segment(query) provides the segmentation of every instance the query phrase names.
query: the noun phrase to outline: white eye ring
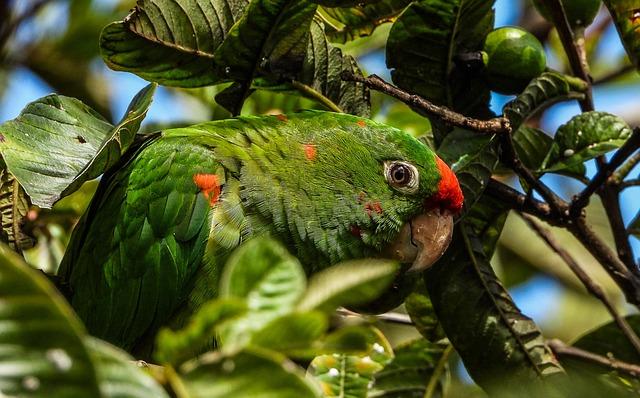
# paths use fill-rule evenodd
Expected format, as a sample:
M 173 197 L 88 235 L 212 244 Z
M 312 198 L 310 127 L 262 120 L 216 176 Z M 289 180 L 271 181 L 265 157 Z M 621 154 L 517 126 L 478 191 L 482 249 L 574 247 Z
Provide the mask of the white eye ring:
M 385 178 L 391 187 L 400 192 L 406 194 L 414 194 L 418 192 L 419 182 L 419 173 L 416 167 L 410 163 L 402 161 L 386 161 L 384 164 L 384 172 Z

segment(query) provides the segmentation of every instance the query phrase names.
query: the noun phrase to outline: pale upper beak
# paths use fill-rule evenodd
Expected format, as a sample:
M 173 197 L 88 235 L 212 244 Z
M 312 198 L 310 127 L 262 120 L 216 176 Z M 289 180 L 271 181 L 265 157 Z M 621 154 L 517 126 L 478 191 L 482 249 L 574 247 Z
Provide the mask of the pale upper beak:
M 453 224 L 453 215 L 447 210 L 433 209 L 426 213 L 417 216 L 403 226 L 397 238 L 386 248 L 385 253 L 391 257 L 398 260 L 402 263 L 412 263 L 407 272 L 413 272 L 426 270 L 438 260 L 444 253 L 448 247 L 452 238 Z

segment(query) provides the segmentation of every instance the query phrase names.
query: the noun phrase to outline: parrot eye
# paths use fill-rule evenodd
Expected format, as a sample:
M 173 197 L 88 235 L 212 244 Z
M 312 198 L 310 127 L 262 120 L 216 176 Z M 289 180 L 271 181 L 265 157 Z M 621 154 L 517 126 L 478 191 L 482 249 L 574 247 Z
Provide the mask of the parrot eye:
M 384 162 L 384 172 L 387 182 L 395 189 L 400 192 L 407 194 L 417 193 L 419 180 L 418 171 L 415 166 L 410 163 L 399 161 Z

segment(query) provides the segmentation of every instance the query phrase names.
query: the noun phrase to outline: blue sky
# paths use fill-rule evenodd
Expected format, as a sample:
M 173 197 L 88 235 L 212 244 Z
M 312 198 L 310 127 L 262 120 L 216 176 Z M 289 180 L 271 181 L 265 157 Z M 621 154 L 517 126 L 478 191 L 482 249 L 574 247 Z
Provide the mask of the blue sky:
M 22 108 L 29 102 L 50 93 L 52 89 L 27 70 L 18 68 L 9 77 L 9 84 L 4 96 L 0 100 L 0 122 L 16 117 Z M 524 312 L 538 321 L 544 322 L 547 309 L 554 303 L 561 291 L 560 285 L 552 279 L 541 276 L 513 289 L 512 293 L 516 301 Z M 634 83 L 616 86 L 596 87 L 593 93 L 597 110 L 623 114 L 640 105 L 640 84 L 637 78 Z M 115 94 L 111 98 L 116 120 L 123 114 L 131 98 L 148 83 L 132 74 L 110 71 L 98 60 L 94 67 L 100 69 L 108 80 Z M 170 122 L 190 113 L 190 105 L 171 95 L 165 89 L 159 88 L 146 121 L 155 122 Z M 543 129 L 552 131 L 578 113 L 579 109 L 576 103 L 563 103 L 555 106 L 547 112 L 542 122 Z M 496 27 L 513 24 L 517 21 L 521 0 L 496 0 Z M 40 21 L 39 30 L 44 23 L 48 27 L 46 32 L 36 31 L 34 26 L 27 26 L 20 31 L 19 41 L 28 41 L 40 34 L 53 34 L 65 24 L 60 22 L 60 16 L 65 13 L 61 10 Z M 615 31 L 610 29 L 598 51 L 604 57 L 611 59 L 618 59 L 624 52 Z M 625 221 L 630 221 L 638 210 L 638 190 L 629 190 L 623 196 L 623 208 Z M 372 73 L 387 75 L 383 54 L 378 54 L 361 60 L 366 70 Z M 493 109 L 499 113 L 502 105 L 512 97 L 495 95 L 492 100 Z M 545 179 L 554 188 L 566 183 L 566 179 L 557 178 L 550 176 Z M 639 254 L 640 244 L 634 240 L 633 245 Z M 590 173 L 595 172 L 592 164 L 589 168 Z M 101 0 L 102 4 L 113 0 Z

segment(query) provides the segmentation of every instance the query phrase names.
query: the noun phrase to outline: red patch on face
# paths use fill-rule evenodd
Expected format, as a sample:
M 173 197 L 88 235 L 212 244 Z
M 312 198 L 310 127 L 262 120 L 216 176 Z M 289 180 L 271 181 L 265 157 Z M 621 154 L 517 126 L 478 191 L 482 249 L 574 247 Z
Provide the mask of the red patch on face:
M 288 120 L 287 116 L 283 114 L 279 114 L 275 116 L 277 117 L 276 118 L 281 121 L 283 122 L 287 122 Z
M 217 175 L 213 174 L 193 174 L 193 180 L 196 185 L 204 195 L 209 201 L 211 207 L 218 201 L 221 190 Z
M 357 122 L 358 126 L 363 127 L 363 128 L 366 127 L 366 122 L 363 120 L 358 120 Z
M 463 194 L 456 176 L 446 163 L 436 156 L 436 163 L 441 176 L 438 186 L 438 191 L 428 199 L 425 204 L 428 207 L 440 206 L 441 208 L 449 210 L 455 213 L 459 213 L 463 207 L 464 199 Z
M 369 217 L 375 212 L 376 214 L 380 214 L 384 211 L 383 210 L 379 202 L 367 202 L 364 207 L 366 212 Z
M 316 159 L 317 153 L 317 149 L 315 145 L 311 144 L 304 144 L 303 146 L 305 154 L 305 156 L 307 159 L 312 161 Z

